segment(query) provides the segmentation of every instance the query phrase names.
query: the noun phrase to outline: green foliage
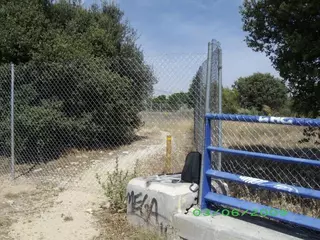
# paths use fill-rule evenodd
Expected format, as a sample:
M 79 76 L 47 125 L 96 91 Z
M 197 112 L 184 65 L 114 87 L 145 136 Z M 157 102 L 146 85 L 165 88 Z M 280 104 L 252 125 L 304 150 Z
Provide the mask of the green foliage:
M 237 110 L 237 114 L 250 115 L 259 115 L 262 113 L 255 108 L 248 108 L 250 109 L 244 108 L 240 108 Z
M 246 0 L 243 4 L 241 11 L 243 23 L 243 28 L 248 34 L 246 41 L 249 47 L 256 51 L 264 52 L 271 60 L 275 68 L 280 72 L 280 76 L 287 81 L 290 90 L 293 98 L 293 105 L 296 111 L 307 116 L 316 117 L 320 115 L 320 87 L 319 83 L 320 69 L 320 64 L 319 60 L 320 52 L 320 41 L 317 32 L 320 27 L 319 15 L 320 9 L 320 5 L 318 1 L 311 0 L 297 1 L 257 0 Z
M 188 106 L 189 102 L 189 94 L 184 92 L 177 92 L 179 93 L 174 93 L 168 96 L 168 97 L 164 95 L 160 95 L 151 99 L 152 109 L 154 111 L 176 111 L 178 110 L 184 105 Z
M 84 9 L 78 4 L 70 4 L 66 1 L 60 1 L 54 4 L 50 1 L 26 0 L 9 0 L 2 3 L 0 9 L 0 19 L 4 27 L 0 29 L 0 92 L 1 111 L 0 118 L 0 132 L 1 137 L 0 148 L 3 154 L 9 152 L 10 146 L 10 132 L 8 122 L 10 107 L 10 69 L 7 63 L 12 62 L 17 64 L 15 68 L 15 86 L 16 154 L 18 159 L 31 161 L 46 160 L 56 157 L 65 150 L 69 148 L 80 148 L 91 149 L 128 143 L 134 139 L 134 132 L 141 124 L 138 114 L 143 108 L 143 103 L 152 93 L 156 80 L 149 66 L 145 64 L 141 50 L 135 44 L 136 36 L 135 32 L 123 19 L 123 12 L 113 5 L 102 4 L 101 9 L 94 5 L 89 9 Z
M 60 1 L 54 4 L 49 0 L 40 1 L 36 0 L 11 0 L 2 2 L 0 10 L 0 19 L 4 26 L 0 30 L 1 34 L 0 43 L 1 62 L 11 62 L 15 63 L 28 62 L 32 60 L 43 61 L 53 61 L 70 60 L 80 58 L 84 59 L 89 56 L 102 57 L 110 57 L 119 55 L 124 56 L 141 58 L 142 54 L 135 45 L 136 36 L 134 31 L 128 24 L 123 22 L 123 13 L 116 7 L 111 5 L 103 4 L 101 8 L 93 5 L 89 10 L 83 8 L 79 5 L 70 4 L 66 1 Z
M 239 103 L 242 108 L 250 109 L 253 108 L 257 109 L 258 111 L 262 111 L 263 106 L 266 105 L 272 109 L 277 110 L 281 108 L 287 100 L 287 94 L 286 86 L 278 79 L 269 74 L 256 73 L 250 76 L 239 78 L 234 84 L 234 88 L 239 94 Z
M 190 84 L 188 93 L 189 95 L 189 103 L 188 101 L 189 108 L 193 108 L 196 109 L 202 105 L 203 104 L 204 106 L 205 102 L 205 87 L 203 79 L 201 74 L 202 72 L 202 67 L 200 67 L 197 72 L 195 76 L 193 78 L 191 84 Z
M 156 104 L 159 103 L 166 103 L 167 101 L 167 97 L 165 95 L 161 95 L 152 99 L 152 102 Z
M 320 74 L 320 63 L 319 59 L 320 53 L 320 40 L 318 32 L 320 25 L 319 17 L 320 7 L 319 2 L 314 0 L 294 1 L 286 0 L 282 1 L 274 0 L 245 0 L 240 11 L 242 15 L 243 25 L 243 29 L 248 33 L 246 40 L 249 47 L 256 51 L 263 52 L 269 57 L 272 62 L 274 67 L 280 72 L 280 76 L 286 81 L 292 96 L 292 106 L 294 110 L 299 116 L 317 118 L 320 114 L 320 84 L 319 80 Z M 308 140 L 312 134 L 320 136 L 320 129 L 313 128 L 306 131 L 305 135 Z
M 268 116 L 272 116 L 272 110 L 269 106 L 265 105 L 262 106 L 262 111 L 264 115 Z
M 292 106 L 292 99 L 293 98 L 289 97 L 288 98 L 282 107 L 277 110 L 272 110 L 272 114 L 270 114 L 274 116 L 289 117 L 298 117 L 297 113 L 294 110 Z
M 137 175 L 138 162 L 135 163 L 135 165 L 133 173 L 129 173 L 128 171 L 119 170 L 119 163 L 117 158 L 116 160 L 116 164 L 115 169 L 112 173 L 107 173 L 107 179 L 104 181 L 102 181 L 100 176 L 96 173 L 96 177 L 100 186 L 101 186 L 110 204 L 110 208 L 111 212 L 126 212 L 127 206 L 127 191 L 126 191 L 129 181 L 134 178 L 138 176 Z
M 224 88 L 222 90 L 222 107 L 223 113 L 235 114 L 238 113 L 238 110 L 240 107 L 238 100 L 239 99 L 239 95 L 238 91 L 234 89 Z
M 292 103 L 292 99 L 287 96 L 287 89 L 284 83 L 282 83 L 280 79 L 275 78 L 269 74 L 256 73 L 250 76 L 239 78 L 231 88 L 222 88 L 222 109 L 223 113 L 236 114 L 259 115 L 288 116 L 294 116 L 294 114 L 291 110 Z M 201 66 L 194 77 L 189 88 L 189 107 L 202 110 L 205 104 L 205 86 L 201 74 Z M 216 83 L 211 85 L 211 95 L 213 94 L 217 95 L 218 88 Z M 218 98 L 212 97 L 211 100 L 211 106 L 217 106 L 218 102 Z
M 15 132 L 16 130 L 15 140 L 17 148 L 16 155 L 19 162 L 34 159 L 45 161 L 49 159 L 58 157 L 67 140 L 65 133 L 70 132 L 72 126 L 70 121 L 63 116 L 62 113 L 51 108 L 47 108 L 42 106 L 38 107 L 30 107 L 26 106 L 22 111 L 22 109 L 16 114 L 15 127 Z M 5 147 L 9 148 L 9 144 Z
M 168 103 L 171 109 L 173 110 L 177 110 L 183 105 L 187 105 L 189 102 L 189 94 L 184 92 L 178 92 L 180 93 L 175 93 L 169 96 L 168 99 Z

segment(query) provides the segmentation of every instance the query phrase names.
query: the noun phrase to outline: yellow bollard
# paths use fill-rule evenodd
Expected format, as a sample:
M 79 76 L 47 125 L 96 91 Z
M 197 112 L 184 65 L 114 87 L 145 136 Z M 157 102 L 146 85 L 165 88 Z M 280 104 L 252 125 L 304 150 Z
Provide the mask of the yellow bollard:
M 172 139 L 171 135 L 168 135 L 166 139 L 166 154 L 165 169 L 165 173 L 167 174 L 171 172 L 172 166 Z

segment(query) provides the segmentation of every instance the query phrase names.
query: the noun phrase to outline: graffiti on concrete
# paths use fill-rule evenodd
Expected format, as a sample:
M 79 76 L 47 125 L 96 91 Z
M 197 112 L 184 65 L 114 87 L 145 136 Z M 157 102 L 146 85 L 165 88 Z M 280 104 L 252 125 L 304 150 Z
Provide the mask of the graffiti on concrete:
M 147 195 L 149 194 L 142 195 L 144 194 L 140 192 L 136 194 L 135 193 L 134 191 L 130 191 L 132 192 L 127 194 L 128 207 L 131 212 L 132 213 L 140 215 L 144 220 L 146 222 L 150 222 L 151 219 L 154 218 L 156 224 L 160 226 L 160 232 L 166 234 L 168 229 L 168 225 L 161 223 L 163 222 L 159 223 L 158 204 L 157 199 L 155 198 L 151 198 Z
M 127 194 L 128 203 L 131 208 L 131 212 L 134 213 L 139 212 L 141 216 L 145 216 L 144 220 L 146 221 L 146 222 L 150 220 L 150 217 L 154 217 L 156 221 L 157 225 L 159 223 L 158 220 L 158 203 L 156 199 L 152 198 L 149 204 L 148 198 L 148 194 L 145 194 L 142 198 L 142 193 L 135 194 L 134 191 L 130 191 L 132 192 Z

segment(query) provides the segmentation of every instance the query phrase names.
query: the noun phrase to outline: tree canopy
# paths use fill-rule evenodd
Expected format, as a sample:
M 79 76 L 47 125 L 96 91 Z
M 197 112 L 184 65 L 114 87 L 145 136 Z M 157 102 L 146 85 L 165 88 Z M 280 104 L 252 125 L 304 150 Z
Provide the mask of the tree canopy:
M 124 13 L 116 6 L 103 3 L 101 6 L 93 5 L 89 9 L 84 8 L 75 1 L 71 2 L 63 0 L 56 3 L 50 0 L 0 0 L 0 20 L 2 24 L 0 31 L 0 104 L 0 153 L 4 154 L 10 150 L 10 130 L 8 125 L 10 90 L 10 69 L 8 63 L 15 63 L 15 125 L 17 146 L 16 151 L 18 159 L 27 159 L 50 158 L 67 148 L 94 148 L 122 144 L 132 140 L 134 136 L 134 130 L 139 127 L 141 123 L 138 114 L 143 108 L 144 101 L 149 98 L 153 91 L 153 86 L 156 80 L 150 67 L 144 62 L 143 53 L 136 44 L 137 36 L 135 31 L 124 18 Z
M 224 88 L 222 90 L 222 109 L 223 113 L 236 114 L 237 114 L 239 109 L 240 109 L 239 100 L 239 93 L 236 89 Z
M 62 0 L 55 4 L 50 0 L 12 0 L 6 1 L 2 0 L 0 10 L 0 20 L 3 24 L 0 30 L 1 35 L 0 42 L 0 49 L 1 63 L 11 62 L 16 63 L 22 63 L 32 61 L 59 61 L 93 57 L 112 57 L 117 56 L 134 57 L 137 59 L 142 59 L 142 52 L 135 46 L 136 36 L 135 30 L 130 27 L 129 23 L 123 20 L 124 13 L 114 5 L 102 4 L 102 6 L 92 5 L 88 10 L 77 4 L 70 4 L 67 0 Z
M 280 75 L 286 82 L 289 88 L 293 98 L 293 106 L 297 112 L 305 116 L 316 117 L 320 115 L 320 82 L 319 84 L 320 72 L 320 4 L 318 0 L 305 0 L 301 1 L 287 0 L 245 0 L 240 11 L 242 15 L 243 29 L 247 32 L 246 41 L 249 47 L 256 51 L 264 52 L 269 57 L 272 62 L 274 67 L 279 71 Z
M 188 105 L 189 101 L 189 94 L 186 92 L 180 92 L 172 94 L 168 97 L 168 103 L 171 108 L 175 110 L 177 110 L 183 105 Z
M 270 74 L 256 73 L 252 75 L 247 77 L 241 77 L 235 81 L 233 88 L 237 91 L 238 95 L 239 103 L 242 108 L 250 109 L 254 108 L 258 110 L 258 111 L 262 111 L 264 104 L 274 110 L 279 110 L 284 105 L 287 100 L 287 90 L 285 84 L 281 80 L 274 77 Z
M 256 73 L 246 77 L 241 77 L 237 80 L 235 82 L 231 88 L 227 87 L 222 88 L 222 113 L 239 114 L 249 114 L 253 115 L 262 114 L 269 114 L 286 116 L 290 116 L 291 112 L 291 103 L 288 94 L 288 90 L 282 80 L 275 77 L 268 73 L 265 74 L 261 73 Z M 189 90 L 189 107 L 191 108 L 204 110 L 206 91 L 205 81 L 201 75 L 202 70 L 201 66 L 190 83 Z M 216 97 L 218 93 L 218 87 L 216 82 L 213 82 L 210 87 L 211 89 L 211 111 L 218 112 L 218 98 Z
M 189 104 L 189 93 L 187 92 L 178 92 L 172 94 L 168 96 L 164 95 L 160 95 L 151 99 L 151 101 L 150 110 L 157 111 L 176 111 L 180 109 L 182 107 Z

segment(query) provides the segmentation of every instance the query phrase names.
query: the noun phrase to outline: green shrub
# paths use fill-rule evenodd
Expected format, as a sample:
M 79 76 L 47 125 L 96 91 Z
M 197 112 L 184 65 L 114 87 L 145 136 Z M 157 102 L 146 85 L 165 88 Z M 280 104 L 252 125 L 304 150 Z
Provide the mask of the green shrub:
M 5 155 L 8 151 L 10 143 L 10 94 L 11 78 L 10 63 L 15 63 L 15 84 L 14 88 L 16 129 L 15 134 L 17 142 L 15 149 L 18 160 L 24 159 L 30 162 L 54 158 L 69 148 L 87 149 L 111 147 L 117 145 L 129 143 L 133 140 L 135 131 L 141 124 L 138 114 L 143 108 L 144 101 L 150 97 L 156 80 L 152 70 L 146 63 L 142 52 L 136 44 L 136 32 L 124 19 L 124 13 L 117 7 L 104 2 L 100 6 L 96 5 L 87 8 L 73 1 L 61 1 L 53 3 L 52 1 L 24 0 L 19 1 L 9 0 L 3 3 L 2 10 L 7 13 L 0 16 L 4 27 L 0 29 L 1 34 L 0 43 L 1 48 L 0 73 L 0 154 Z M 26 4 L 33 6 L 25 12 L 21 7 Z M 16 19 L 31 19 L 28 23 Z M 11 42 L 17 43 L 12 46 Z
M 142 103 L 148 90 L 133 86 L 136 79 L 131 79 L 116 72 L 115 65 L 110 69 L 110 64 L 107 60 L 103 62 L 96 60 L 69 61 L 69 64 L 54 63 L 48 64 L 32 63 L 16 66 L 15 107 L 15 131 L 16 145 L 15 149 L 18 160 L 33 162 L 55 159 L 66 150 L 71 148 L 84 149 L 93 149 L 111 147 L 129 143 L 135 139 L 135 130 L 141 126 L 141 121 L 138 115 L 142 108 Z M 1 135 L 0 149 L 2 153 L 10 152 L 10 112 L 9 101 L 6 106 L 2 106 L 3 110 L 0 116 L 0 125 Z M 9 99 L 10 91 L 8 91 L 1 97 Z
M 237 114 L 250 115 L 260 115 L 260 113 L 257 109 L 253 108 L 250 109 L 240 108 L 237 110 Z
M 131 237 L 132 240 L 162 240 L 166 239 L 165 237 L 161 235 L 157 232 L 149 230 L 138 228 L 136 232 L 135 231 Z
M 288 99 L 287 94 L 287 90 L 286 86 L 281 79 L 275 77 L 268 73 L 265 74 L 261 73 L 255 73 L 251 75 L 246 77 L 241 77 L 234 82 L 233 88 L 238 92 L 239 100 L 240 107 L 249 109 L 254 108 L 260 111 L 262 110 L 263 105 L 267 105 L 272 109 L 277 110 L 283 106 Z
M 269 106 L 265 105 L 262 105 L 262 111 L 263 115 L 270 116 L 274 115 L 273 114 L 273 111 L 272 110 Z
M 223 113 L 235 114 L 240 107 L 239 102 L 239 95 L 236 89 L 223 88 L 222 91 L 222 109 Z
M 107 173 L 107 178 L 104 182 L 98 174 L 95 174 L 99 184 L 102 187 L 104 194 L 107 198 L 110 204 L 110 208 L 111 212 L 126 212 L 127 206 L 127 191 L 126 193 L 127 186 L 130 180 L 138 176 L 137 174 L 138 162 L 136 162 L 134 169 L 132 174 L 127 171 L 119 170 L 119 163 L 117 158 L 116 161 L 115 171 Z

